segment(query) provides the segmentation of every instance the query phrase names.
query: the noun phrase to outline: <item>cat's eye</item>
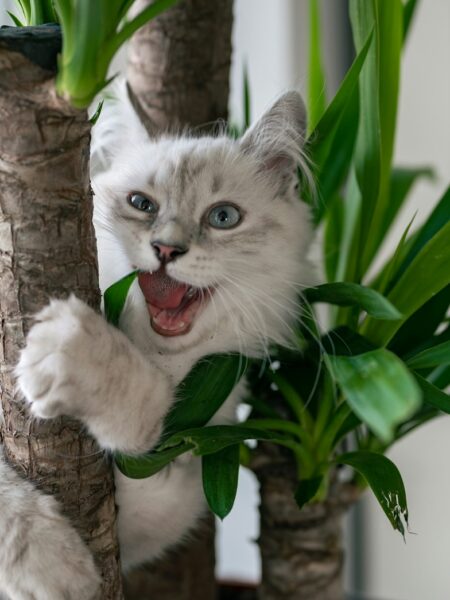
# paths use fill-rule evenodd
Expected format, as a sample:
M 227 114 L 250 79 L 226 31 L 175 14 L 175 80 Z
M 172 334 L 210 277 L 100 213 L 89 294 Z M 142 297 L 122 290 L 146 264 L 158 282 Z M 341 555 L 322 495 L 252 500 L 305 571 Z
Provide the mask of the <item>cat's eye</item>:
M 139 193 L 130 193 L 128 196 L 128 201 L 131 206 L 143 212 L 154 215 L 158 212 L 158 205 L 155 201 L 150 198 Z
M 241 220 L 241 214 L 237 207 L 231 204 L 219 204 L 210 209 L 207 215 L 207 220 L 210 226 L 219 229 L 227 229 L 235 227 Z

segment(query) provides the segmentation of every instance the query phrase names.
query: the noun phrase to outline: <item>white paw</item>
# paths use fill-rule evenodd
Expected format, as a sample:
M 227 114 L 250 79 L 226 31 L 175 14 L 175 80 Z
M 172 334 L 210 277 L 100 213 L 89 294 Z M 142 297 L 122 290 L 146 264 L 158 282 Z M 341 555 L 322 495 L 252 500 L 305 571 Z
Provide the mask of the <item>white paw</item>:
M 93 410 L 92 396 L 98 392 L 98 381 L 101 374 L 101 363 L 108 348 L 105 338 L 109 338 L 108 326 L 104 319 L 76 297 L 72 296 L 67 300 L 54 300 L 36 316 L 36 323 L 28 333 L 26 346 L 22 351 L 16 369 L 17 385 L 30 405 L 31 412 L 36 416 L 42 418 L 51 418 L 62 415 L 81 417 Z

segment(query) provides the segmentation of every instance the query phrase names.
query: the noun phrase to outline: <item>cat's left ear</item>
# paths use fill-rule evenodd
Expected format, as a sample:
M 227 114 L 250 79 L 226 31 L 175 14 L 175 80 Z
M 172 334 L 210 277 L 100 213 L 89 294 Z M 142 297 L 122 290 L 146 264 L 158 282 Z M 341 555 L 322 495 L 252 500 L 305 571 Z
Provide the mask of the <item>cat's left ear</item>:
M 296 167 L 305 163 L 302 151 L 306 135 L 306 108 L 300 95 L 294 91 L 290 91 L 282 96 L 244 135 L 241 141 L 241 147 L 244 152 L 254 155 L 261 166 L 261 170 L 284 176 L 296 173 Z

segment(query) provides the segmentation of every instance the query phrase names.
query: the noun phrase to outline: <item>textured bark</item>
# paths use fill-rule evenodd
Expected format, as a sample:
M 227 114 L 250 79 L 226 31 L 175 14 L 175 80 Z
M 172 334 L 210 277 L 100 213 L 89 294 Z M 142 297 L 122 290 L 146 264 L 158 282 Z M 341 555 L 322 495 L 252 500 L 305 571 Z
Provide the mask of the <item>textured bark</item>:
M 138 31 L 129 43 L 127 74 L 130 97 L 141 119 L 151 133 L 156 130 L 172 130 L 186 126 L 206 128 L 218 119 L 226 120 L 228 115 L 229 75 L 231 54 L 232 0 L 182 0 L 178 5 L 164 13 Z M 127 581 L 127 598 L 134 599 L 158 598 L 158 600 L 213 600 L 216 596 L 216 588 L 214 580 L 214 528 L 211 520 L 211 526 L 204 532 L 196 532 L 197 542 L 187 544 L 166 559 L 147 569 L 131 574 Z M 133 9 L 137 11 L 150 4 L 150 0 L 137 0 Z
M 97 309 L 100 301 L 95 241 L 92 225 L 92 206 L 89 182 L 89 152 L 90 128 L 86 112 L 76 110 L 55 94 L 53 71 L 60 34 L 55 29 L 25 28 L 18 32 L 19 42 L 9 30 L 0 32 L 0 322 L 1 399 L 4 417 L 2 434 L 6 457 L 19 473 L 59 500 L 63 510 L 90 546 L 103 577 L 102 600 L 122 599 L 119 555 L 115 525 L 114 487 L 110 462 L 77 422 L 66 418 L 37 422 L 32 419 L 15 389 L 12 371 L 31 325 L 34 314 L 48 303 L 49 297 L 64 298 L 72 292 Z M 27 55 L 39 63 L 31 62 Z
M 276 447 L 265 445 L 254 462 L 253 468 L 259 480 L 261 499 L 260 510 L 261 520 L 260 543 L 262 562 L 262 581 L 258 591 L 258 600 L 343 600 L 342 572 L 344 555 L 342 546 L 341 515 L 356 498 L 357 493 L 353 487 L 332 482 L 326 501 L 308 505 L 299 510 L 293 496 L 297 481 L 296 469 L 290 457 Z
M 178 5 L 154 20 L 137 32 L 129 45 L 127 78 L 136 102 L 142 111 L 158 129 L 171 129 L 180 125 L 200 126 L 210 123 L 220 118 L 226 120 L 229 90 L 229 73 L 231 54 L 232 0 L 183 0 Z M 137 0 L 135 8 L 139 9 L 149 4 L 149 0 Z

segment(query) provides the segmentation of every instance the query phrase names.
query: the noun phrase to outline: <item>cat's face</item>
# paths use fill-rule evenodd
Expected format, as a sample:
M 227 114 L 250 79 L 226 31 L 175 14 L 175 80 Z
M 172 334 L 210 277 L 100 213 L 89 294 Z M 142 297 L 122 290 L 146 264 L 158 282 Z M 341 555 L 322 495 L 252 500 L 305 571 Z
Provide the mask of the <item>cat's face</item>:
M 138 269 L 140 292 L 146 301 L 149 332 L 157 348 L 173 351 L 190 347 L 212 338 L 223 339 L 225 350 L 235 349 L 248 354 L 260 352 L 270 341 L 284 343 L 288 338 L 297 313 L 297 296 L 306 277 L 305 255 L 310 236 L 306 207 L 299 201 L 296 189 L 295 163 L 289 155 L 277 152 L 261 153 L 261 133 L 257 128 L 239 142 L 224 138 L 164 138 L 132 145 L 113 163 L 113 167 L 94 181 L 99 218 L 118 238 L 132 269 Z

